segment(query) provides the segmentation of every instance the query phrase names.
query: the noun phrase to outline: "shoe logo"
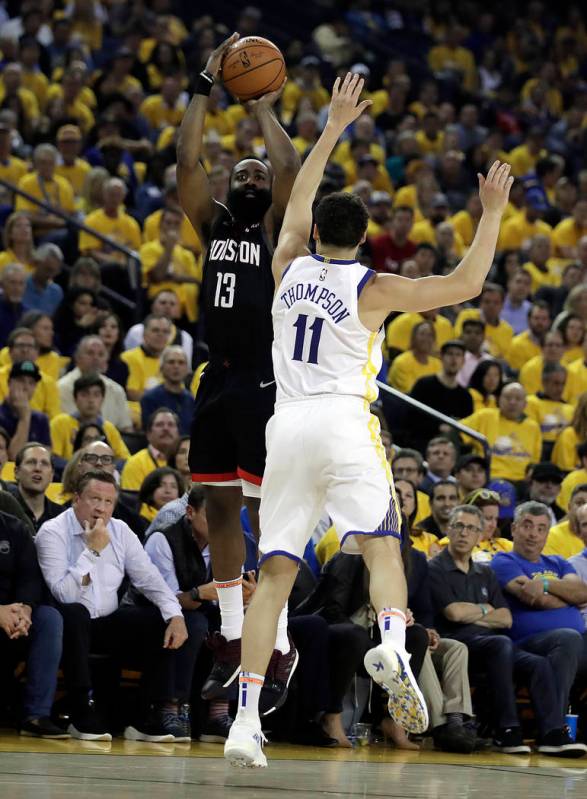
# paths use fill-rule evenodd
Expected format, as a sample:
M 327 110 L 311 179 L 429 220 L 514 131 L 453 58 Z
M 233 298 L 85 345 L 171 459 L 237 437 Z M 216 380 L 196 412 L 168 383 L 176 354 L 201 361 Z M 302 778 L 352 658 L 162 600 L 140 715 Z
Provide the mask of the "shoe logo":
M 262 381 L 260 383 L 260 388 L 262 389 L 270 386 L 274 384 L 275 384 L 276 381 L 274 380 L 270 381 L 266 381 L 268 382 Z
M 384 664 L 381 662 L 379 662 L 374 664 L 374 667 L 378 672 L 384 669 Z

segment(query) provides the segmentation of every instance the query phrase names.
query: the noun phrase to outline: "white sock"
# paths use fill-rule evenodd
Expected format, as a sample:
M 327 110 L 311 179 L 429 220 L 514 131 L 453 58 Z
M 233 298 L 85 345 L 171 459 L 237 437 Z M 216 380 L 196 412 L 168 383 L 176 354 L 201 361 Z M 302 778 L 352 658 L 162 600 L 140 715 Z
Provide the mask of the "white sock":
M 406 630 L 406 617 L 404 612 L 396 608 L 384 608 L 378 615 L 378 622 L 381 635 L 382 643 L 390 642 L 395 646 L 405 649 Z
M 264 683 L 264 676 L 249 672 L 241 672 L 239 676 L 239 691 L 238 716 L 242 719 L 260 725 L 259 711 L 258 708 L 260 694 Z
M 278 618 L 277 628 L 275 649 L 279 651 L 284 655 L 290 651 L 290 645 L 287 632 L 288 624 L 288 605 L 286 603 Z
M 221 617 L 221 627 L 220 634 L 228 641 L 230 641 L 241 638 L 244 616 L 242 586 L 242 576 L 232 580 L 218 581 L 214 579 L 214 585 L 217 591 Z

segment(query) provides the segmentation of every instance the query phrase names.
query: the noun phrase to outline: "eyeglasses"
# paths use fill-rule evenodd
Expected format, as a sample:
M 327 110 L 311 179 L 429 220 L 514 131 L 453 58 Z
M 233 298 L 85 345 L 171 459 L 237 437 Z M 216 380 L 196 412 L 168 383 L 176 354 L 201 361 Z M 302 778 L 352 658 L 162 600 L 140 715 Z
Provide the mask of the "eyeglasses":
M 483 489 L 478 489 L 471 493 L 466 499 L 465 504 L 472 505 L 478 500 L 487 501 L 495 501 L 498 505 L 501 504 L 501 500 L 500 496 L 497 492 L 487 489 L 481 488 Z
M 462 523 L 458 522 L 451 525 L 450 529 L 460 534 L 464 531 L 469 534 L 478 534 L 482 532 L 481 528 L 470 524 L 466 525 Z
M 114 463 L 114 456 L 107 454 L 102 455 L 98 455 L 94 453 L 87 453 L 82 456 L 82 461 L 95 465 L 99 464 L 106 465 L 110 465 Z

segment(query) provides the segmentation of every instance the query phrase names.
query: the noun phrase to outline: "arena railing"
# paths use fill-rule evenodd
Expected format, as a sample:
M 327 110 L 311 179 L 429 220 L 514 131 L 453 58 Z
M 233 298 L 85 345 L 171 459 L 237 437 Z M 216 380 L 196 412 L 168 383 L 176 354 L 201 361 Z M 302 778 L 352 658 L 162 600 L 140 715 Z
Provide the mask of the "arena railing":
M 141 267 L 140 258 L 137 252 L 92 228 L 58 208 L 37 198 L 0 177 L 0 185 L 12 193 L 20 196 L 51 214 L 59 217 L 79 231 L 83 231 L 91 235 L 114 250 L 122 253 L 128 257 L 127 266 L 130 285 L 135 294 L 134 300 L 125 297 L 107 286 L 101 286 L 100 293 L 107 297 L 116 301 L 135 313 L 139 305 L 138 300 L 138 292 L 140 285 Z
M 476 440 L 483 448 L 484 456 L 490 465 L 491 459 L 491 452 L 488 439 L 482 434 L 462 424 L 458 421 L 436 410 L 390 386 L 378 380 L 376 380 L 379 389 L 408 404 L 422 412 L 449 426 L 453 429 Z

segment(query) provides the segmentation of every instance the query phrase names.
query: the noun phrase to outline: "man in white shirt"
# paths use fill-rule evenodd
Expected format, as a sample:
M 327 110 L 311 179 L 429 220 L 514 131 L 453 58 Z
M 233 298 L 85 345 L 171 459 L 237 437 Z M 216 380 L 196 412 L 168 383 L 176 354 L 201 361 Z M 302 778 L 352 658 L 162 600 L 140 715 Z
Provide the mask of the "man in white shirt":
M 42 573 L 64 619 L 63 670 L 73 713 L 69 730 L 72 736 L 82 740 L 111 740 L 111 735 L 97 713 L 91 698 L 92 685 L 89 662 L 89 653 L 104 653 L 142 667 L 141 693 L 143 717 L 138 723 L 126 726 L 124 735 L 126 739 L 159 742 L 191 741 L 189 720 L 179 715 L 176 701 L 177 661 L 176 652 L 188 638 L 180 604 L 142 547 L 137 537 L 124 522 L 111 517 L 118 498 L 118 488 L 113 475 L 92 470 L 81 477 L 70 508 L 41 527 L 35 540 Z M 148 598 L 154 607 L 119 607 L 118 592 L 126 573 L 132 585 Z
M 164 316 L 172 322 L 172 329 L 168 344 L 181 346 L 187 356 L 188 364 L 192 365 L 194 341 L 190 334 L 176 326 L 176 322 L 181 318 L 181 306 L 177 294 L 173 291 L 164 289 L 158 292 L 153 300 L 151 308 L 151 314 Z M 144 322 L 133 325 L 129 330 L 124 340 L 124 349 L 128 350 L 142 345 L 144 334 Z
M 58 382 L 62 412 L 75 416 L 77 409 L 73 394 L 73 387 L 75 382 L 80 376 L 96 372 L 100 374 L 106 387 L 104 401 L 102 407 L 102 417 L 111 423 L 121 431 L 133 431 L 133 426 L 124 389 L 117 383 L 105 375 L 108 364 L 108 357 L 106 348 L 101 338 L 96 335 L 90 335 L 82 338 L 77 347 L 74 357 L 76 367 L 61 378 Z

